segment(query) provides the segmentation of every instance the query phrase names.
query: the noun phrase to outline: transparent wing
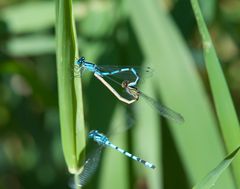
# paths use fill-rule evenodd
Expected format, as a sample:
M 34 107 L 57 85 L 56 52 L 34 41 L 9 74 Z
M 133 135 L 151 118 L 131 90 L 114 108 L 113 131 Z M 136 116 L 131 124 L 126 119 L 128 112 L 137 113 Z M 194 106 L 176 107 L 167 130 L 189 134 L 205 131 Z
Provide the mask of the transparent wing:
M 100 146 L 96 151 L 93 152 L 85 162 L 83 171 L 78 175 L 78 181 L 77 185 L 82 187 L 83 186 L 87 184 L 87 183 L 91 178 L 96 171 L 97 167 L 98 167 L 102 151 L 103 147 L 104 146 Z M 75 184 L 73 179 L 70 184 L 70 187 L 73 189 L 77 188 L 76 183 Z
M 134 125 L 135 120 L 128 115 L 126 115 L 126 118 L 123 123 L 117 123 L 111 126 L 110 130 L 108 131 L 107 136 L 110 137 L 116 135 L 116 134 L 120 134 L 127 131 L 133 127 Z
M 184 122 L 184 119 L 181 114 L 178 113 L 163 105 L 162 105 L 155 100 L 141 92 L 142 93 L 140 93 L 143 98 L 153 107 L 158 110 L 159 114 L 169 119 L 177 122 L 181 124 L 182 123 Z

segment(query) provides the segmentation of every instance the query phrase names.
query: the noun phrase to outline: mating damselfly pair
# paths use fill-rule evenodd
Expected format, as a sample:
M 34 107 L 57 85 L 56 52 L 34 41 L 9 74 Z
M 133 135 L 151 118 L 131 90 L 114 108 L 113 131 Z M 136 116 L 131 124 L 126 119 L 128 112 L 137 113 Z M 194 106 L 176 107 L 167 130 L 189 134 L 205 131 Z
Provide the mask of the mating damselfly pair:
M 94 76 L 106 86 L 119 100 L 127 104 L 131 104 L 137 101 L 141 97 L 145 99 L 149 104 L 157 110 L 159 114 L 171 120 L 173 120 L 179 123 L 184 123 L 184 118 L 180 114 L 161 104 L 138 89 L 137 85 L 141 78 L 141 72 L 152 72 L 150 68 L 148 67 L 144 70 L 134 67 L 126 66 L 122 67 L 118 66 L 99 66 L 93 63 L 87 62 L 84 57 L 82 57 L 74 63 L 78 66 L 80 72 L 87 70 L 94 73 Z M 123 88 L 126 94 L 122 95 L 116 91 L 112 85 L 107 82 L 106 79 L 110 80 Z
M 81 76 L 84 70 L 87 70 L 93 73 L 96 78 L 101 82 L 121 101 L 128 104 L 132 104 L 142 97 L 153 107 L 157 110 L 159 114 L 171 120 L 173 120 L 179 123 L 183 123 L 184 121 L 183 117 L 178 113 L 165 106 L 162 105 L 156 101 L 139 90 L 138 91 L 137 85 L 141 79 L 141 71 L 151 73 L 151 69 L 148 67 L 144 70 L 134 67 L 126 66 L 122 67 L 118 66 L 99 66 L 93 63 L 85 61 L 85 57 L 82 57 L 75 62 L 75 67 Z M 155 165 L 136 156 L 122 149 L 110 142 L 109 138 L 103 134 L 98 132 L 97 130 L 89 131 L 88 138 L 92 139 L 100 145 L 97 151 L 91 156 L 87 160 L 84 165 L 84 168 L 79 177 L 77 185 L 81 186 L 85 185 L 94 172 L 98 164 L 100 157 L 101 152 L 103 147 L 110 147 L 114 149 L 128 157 L 142 164 L 148 168 L 155 169 Z M 113 82 L 119 86 L 124 90 L 125 96 L 121 94 L 112 86 L 109 81 Z

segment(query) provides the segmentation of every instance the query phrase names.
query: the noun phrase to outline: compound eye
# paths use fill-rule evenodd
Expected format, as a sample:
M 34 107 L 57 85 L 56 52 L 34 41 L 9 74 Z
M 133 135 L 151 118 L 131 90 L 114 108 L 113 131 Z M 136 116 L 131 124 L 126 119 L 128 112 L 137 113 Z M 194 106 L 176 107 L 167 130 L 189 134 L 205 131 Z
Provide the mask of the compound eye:
M 82 56 L 79 60 L 80 63 L 83 63 L 85 60 L 84 56 L 83 58 Z

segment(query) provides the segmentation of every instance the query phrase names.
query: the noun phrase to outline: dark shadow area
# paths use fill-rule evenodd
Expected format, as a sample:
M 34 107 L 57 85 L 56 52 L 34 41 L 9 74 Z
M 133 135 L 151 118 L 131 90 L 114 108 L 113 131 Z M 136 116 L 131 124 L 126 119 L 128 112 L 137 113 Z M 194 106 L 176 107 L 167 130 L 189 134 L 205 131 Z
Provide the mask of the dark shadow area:
M 185 39 L 190 39 L 193 34 L 195 29 L 196 29 L 196 23 L 194 15 L 190 1 L 186 0 L 178 0 L 175 4 L 172 10 L 171 9 L 171 14 L 174 20 L 181 32 Z
M 162 157 L 163 171 L 163 175 L 164 189 L 174 189 L 178 188 L 185 189 L 189 189 L 191 188 L 185 171 L 179 154 L 176 148 L 176 146 L 171 132 L 169 128 L 171 126 L 167 124 L 166 118 L 165 120 L 163 117 L 162 122 L 162 152 L 163 156 Z M 173 175 L 175 176 L 173 178 L 172 174 Z

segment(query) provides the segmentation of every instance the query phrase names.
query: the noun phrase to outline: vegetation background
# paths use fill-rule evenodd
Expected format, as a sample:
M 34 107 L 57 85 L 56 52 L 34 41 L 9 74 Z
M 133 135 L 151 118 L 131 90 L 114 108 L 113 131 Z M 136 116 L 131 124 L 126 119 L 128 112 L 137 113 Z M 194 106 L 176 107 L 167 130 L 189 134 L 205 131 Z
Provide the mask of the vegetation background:
M 128 117 L 133 117 L 135 121 L 134 126 L 129 132 L 114 135 L 112 139 L 115 144 L 157 165 L 157 170 L 151 171 L 110 149 L 104 151 L 102 160 L 98 170 L 86 188 L 124 188 L 183 189 L 191 188 L 226 156 L 225 144 L 216 113 L 203 56 L 202 43 L 190 2 L 186 0 L 147 1 L 143 0 L 87 0 L 73 2 L 73 8 L 79 47 L 79 54 L 88 60 L 97 64 L 112 65 L 132 65 L 136 66 L 149 65 L 154 69 L 153 77 L 145 79 L 140 87 L 145 93 L 159 100 L 167 106 L 182 114 L 186 122 L 181 126 L 160 117 L 147 103 L 140 101 L 133 106 L 128 106 L 119 102 L 105 87 L 90 74 L 84 75 L 83 84 L 84 113 L 87 129 L 97 129 L 105 133 L 113 126 L 124 125 Z M 63 157 L 60 134 L 59 119 L 58 90 L 57 90 L 55 13 L 56 1 L 0 0 L 0 7 L 0 188 L 4 189 L 39 188 L 68 188 L 70 175 Z M 201 9 L 208 26 L 219 59 L 238 115 L 240 114 L 240 58 L 239 53 L 240 37 L 240 3 L 236 0 L 207 1 L 199 0 Z M 227 169 L 213 188 L 237 188 L 231 169 Z

